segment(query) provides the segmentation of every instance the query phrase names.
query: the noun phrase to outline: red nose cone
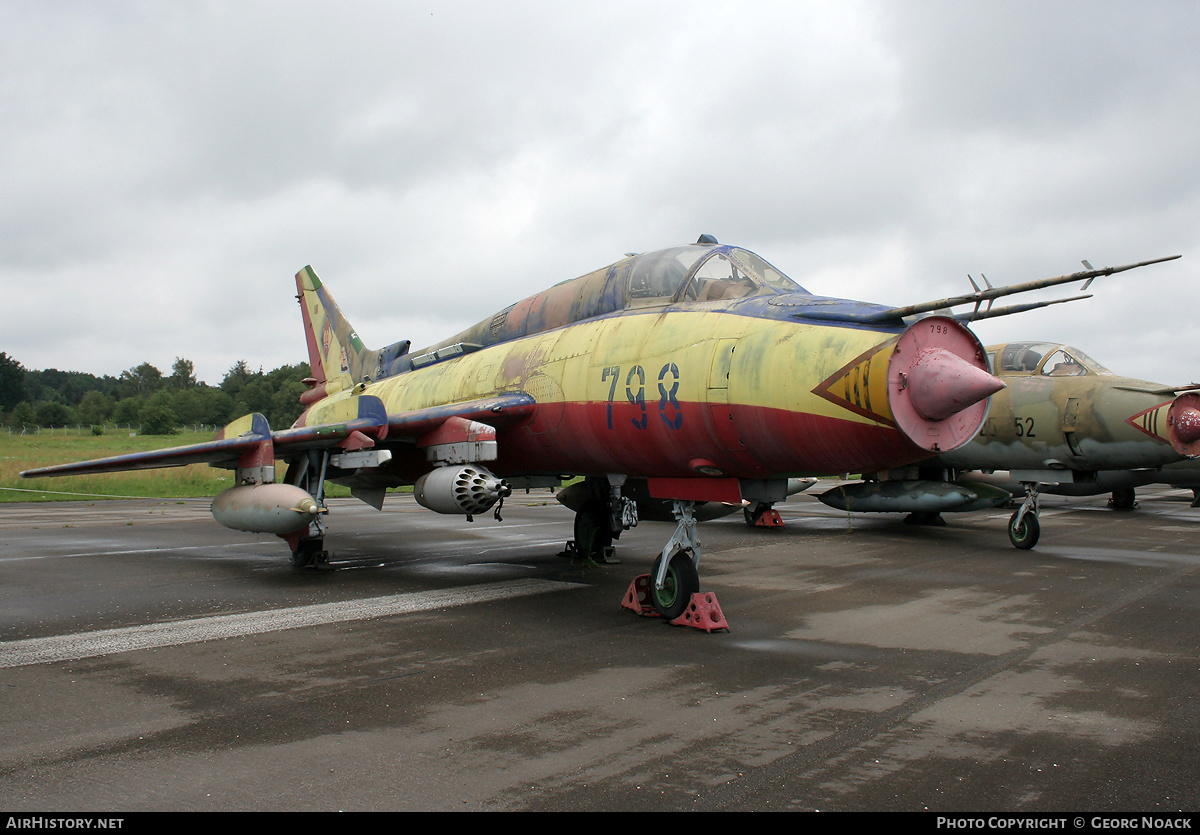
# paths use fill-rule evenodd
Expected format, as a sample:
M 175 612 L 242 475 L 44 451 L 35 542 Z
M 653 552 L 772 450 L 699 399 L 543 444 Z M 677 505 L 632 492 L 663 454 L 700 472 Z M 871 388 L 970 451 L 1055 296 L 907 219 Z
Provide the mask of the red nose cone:
M 1172 404 L 1168 412 L 1168 435 L 1173 448 L 1182 455 L 1192 458 L 1200 456 L 1200 396 L 1192 391 L 1178 396 Z
M 1006 387 L 1001 380 L 959 356 L 941 347 L 930 347 L 922 350 L 908 373 L 908 386 L 911 403 L 918 413 L 927 420 L 939 421 L 944 420 Z
M 1200 440 L 1200 409 L 1190 406 L 1180 410 L 1178 414 L 1173 415 L 1174 420 L 1173 427 L 1174 433 L 1185 445 Z

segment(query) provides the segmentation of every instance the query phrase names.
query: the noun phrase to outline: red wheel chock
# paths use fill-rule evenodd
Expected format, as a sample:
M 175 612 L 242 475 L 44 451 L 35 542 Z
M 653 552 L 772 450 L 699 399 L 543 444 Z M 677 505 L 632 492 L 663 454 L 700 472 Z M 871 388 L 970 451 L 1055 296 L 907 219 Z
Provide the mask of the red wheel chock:
M 622 601 L 622 607 L 630 610 L 643 617 L 660 617 L 650 600 L 649 589 L 649 574 L 637 576 L 630 585 Z
M 714 593 L 697 592 L 692 595 L 691 601 L 683 614 L 671 621 L 671 625 L 685 626 L 702 630 L 709 633 L 719 629 L 730 631 L 729 625 L 724 617 L 716 597 Z
M 758 520 L 754 524 L 755 527 L 773 528 L 780 527 L 784 527 L 783 521 L 777 511 L 773 509 L 768 509 L 762 513 Z
M 682 615 L 669 622 L 673 625 L 685 626 L 711 632 L 720 629 L 730 631 L 729 625 L 723 615 L 716 597 L 713 593 L 698 592 L 693 594 L 690 602 Z M 660 617 L 650 599 L 650 578 L 648 574 L 636 577 L 630 585 L 622 601 L 622 607 L 630 610 L 643 617 Z

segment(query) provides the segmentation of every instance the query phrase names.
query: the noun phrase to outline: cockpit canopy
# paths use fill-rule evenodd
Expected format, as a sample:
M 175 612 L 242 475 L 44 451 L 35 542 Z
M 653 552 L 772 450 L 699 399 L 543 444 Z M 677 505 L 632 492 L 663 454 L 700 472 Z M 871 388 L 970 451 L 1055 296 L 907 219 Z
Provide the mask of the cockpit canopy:
M 801 292 L 806 291 L 755 253 L 737 247 L 693 244 L 638 255 L 630 259 L 627 298 L 631 306 L 648 303 L 731 300 L 756 295 Z
M 1053 377 L 1085 376 L 1091 374 L 1112 374 L 1112 372 L 1076 348 L 1056 343 L 1034 342 L 1020 342 L 1007 344 L 991 351 L 995 370 L 1000 373 L 1022 373 Z
M 562 327 L 599 316 L 668 305 L 701 305 L 707 302 L 735 302 L 744 298 L 798 294 L 809 296 L 807 291 L 753 252 L 702 238 L 702 242 L 634 255 L 599 270 L 561 283 L 512 305 L 457 335 L 380 369 L 384 376 L 414 367 L 419 367 L 487 346 Z

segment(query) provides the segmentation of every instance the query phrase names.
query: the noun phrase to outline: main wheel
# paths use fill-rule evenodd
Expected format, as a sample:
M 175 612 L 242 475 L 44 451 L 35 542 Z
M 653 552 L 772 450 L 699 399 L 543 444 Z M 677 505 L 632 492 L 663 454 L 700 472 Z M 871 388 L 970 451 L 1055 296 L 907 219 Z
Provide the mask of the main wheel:
M 1040 535 L 1040 524 L 1036 515 L 1032 513 L 1026 513 L 1021 521 L 1020 525 L 1016 525 L 1019 511 L 1010 518 L 1009 529 L 1009 536 L 1011 544 L 1018 549 L 1032 549 L 1036 544 Z
M 904 520 L 904 524 L 925 526 L 944 527 L 947 525 L 940 512 L 936 511 L 913 511 L 906 516 Z
M 609 526 L 609 509 L 600 501 L 589 501 L 576 513 L 574 523 L 574 539 L 577 552 L 587 558 L 595 559 L 601 556 L 604 549 L 612 545 L 613 536 Z
M 759 502 L 752 505 L 748 505 L 743 508 L 744 519 L 747 526 L 756 527 L 763 515 L 773 507 L 772 503 Z
M 692 595 L 699 591 L 698 573 L 690 550 L 683 550 L 673 556 L 668 567 L 662 589 L 655 589 L 655 582 L 662 559 L 661 555 L 656 559 L 650 575 L 650 593 L 651 601 L 660 615 L 667 620 L 673 620 L 684 612 L 691 600 Z
M 1136 493 L 1134 488 L 1122 488 L 1113 490 L 1109 504 L 1113 509 L 1124 510 L 1132 510 L 1136 505 Z
M 293 567 L 297 569 L 313 569 L 328 568 L 329 562 L 329 555 L 324 549 L 324 538 L 315 539 L 301 539 L 292 553 L 292 559 Z

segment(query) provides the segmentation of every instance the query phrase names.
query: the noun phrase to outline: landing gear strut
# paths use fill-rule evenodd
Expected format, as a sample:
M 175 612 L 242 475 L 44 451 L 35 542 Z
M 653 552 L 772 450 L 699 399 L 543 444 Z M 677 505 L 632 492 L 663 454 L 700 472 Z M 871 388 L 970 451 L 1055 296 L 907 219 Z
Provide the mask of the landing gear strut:
M 691 600 L 693 594 L 699 591 L 698 566 L 701 554 L 701 546 L 696 534 L 696 522 L 694 514 L 694 502 L 675 500 L 672 509 L 677 521 L 677 529 L 655 562 L 651 573 L 649 594 L 652 603 L 663 618 L 672 621 L 684 612 Z
M 292 549 L 292 566 L 297 569 L 329 569 L 329 552 L 324 549 L 325 524 L 318 515 L 307 528 L 299 532 L 282 536 Z M 305 490 L 324 508 L 324 483 L 329 460 L 329 451 L 311 451 L 289 462 L 288 473 L 288 482 Z
M 1037 482 L 1021 482 L 1026 491 L 1026 497 L 1022 505 L 1010 518 L 1008 530 L 1011 544 L 1016 548 L 1028 550 L 1035 546 L 1040 536 L 1040 524 L 1037 516 L 1039 509 Z

